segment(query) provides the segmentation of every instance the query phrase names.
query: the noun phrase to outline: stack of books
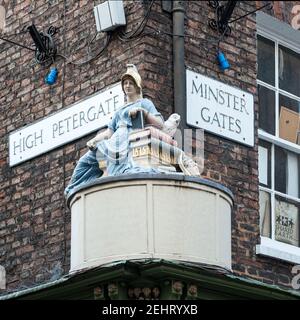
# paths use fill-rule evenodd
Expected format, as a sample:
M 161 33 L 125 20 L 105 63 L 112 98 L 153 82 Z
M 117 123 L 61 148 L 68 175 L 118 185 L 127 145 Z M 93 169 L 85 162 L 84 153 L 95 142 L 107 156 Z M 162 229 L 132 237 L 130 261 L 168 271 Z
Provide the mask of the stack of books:
M 177 159 L 181 151 L 177 147 L 177 141 L 172 138 L 171 136 L 164 132 L 159 129 L 152 126 L 149 126 L 143 129 L 138 129 L 131 132 L 129 136 L 129 143 L 130 149 L 134 161 L 137 165 L 148 168 L 156 168 L 163 172 L 176 172 L 177 163 L 178 163 Z

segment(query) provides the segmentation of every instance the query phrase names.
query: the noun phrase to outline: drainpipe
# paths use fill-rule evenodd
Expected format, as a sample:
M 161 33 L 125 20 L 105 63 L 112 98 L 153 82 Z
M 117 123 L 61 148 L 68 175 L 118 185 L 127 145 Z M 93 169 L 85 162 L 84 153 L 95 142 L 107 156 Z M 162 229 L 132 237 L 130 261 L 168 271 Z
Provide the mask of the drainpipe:
M 184 1 L 173 1 L 172 15 L 173 21 L 173 66 L 174 88 L 174 112 L 179 114 L 181 117 L 181 121 L 179 127 L 182 130 L 187 127 L 186 122 L 186 77 L 185 66 L 184 33 L 184 22 L 185 14 Z

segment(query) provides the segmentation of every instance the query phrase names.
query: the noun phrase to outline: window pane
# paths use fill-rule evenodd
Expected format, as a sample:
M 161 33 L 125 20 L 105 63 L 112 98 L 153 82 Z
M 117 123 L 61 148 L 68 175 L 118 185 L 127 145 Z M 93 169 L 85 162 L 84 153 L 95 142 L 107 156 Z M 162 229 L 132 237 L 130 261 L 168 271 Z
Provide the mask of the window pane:
M 275 135 L 275 92 L 262 86 L 258 85 L 259 110 L 259 128 L 271 134 Z
M 275 190 L 280 192 L 282 193 L 286 193 L 287 187 L 287 151 L 284 149 L 277 146 L 275 146 Z
M 299 204 L 282 197 L 276 195 L 275 198 L 275 240 L 281 241 L 295 246 L 299 246 Z
M 257 55 L 258 62 L 258 79 L 263 81 L 274 86 L 275 84 L 275 49 L 274 42 L 258 35 L 257 38 L 257 49 L 258 57 Z
M 271 188 L 271 144 L 265 141 L 259 140 L 259 148 L 258 146 L 259 160 L 258 166 L 259 174 L 259 184 L 266 187 Z
M 300 97 L 300 72 L 299 74 L 300 66 L 300 55 L 293 51 L 282 46 L 279 46 L 279 64 L 278 68 L 279 82 L 279 87 L 284 90 L 293 94 Z
M 279 99 L 280 112 L 279 121 L 279 137 L 280 137 L 291 142 L 296 143 L 300 145 L 300 102 L 280 94 Z
M 292 152 L 286 150 L 275 145 L 275 190 L 300 199 L 299 187 L 300 177 L 299 179 L 300 171 L 299 172 L 300 165 L 300 156 Z
M 299 168 L 300 160 L 300 156 L 294 153 L 290 152 L 288 152 L 287 163 L 287 194 L 296 198 L 300 198 L 299 187 L 299 175 L 300 173 Z
M 259 193 L 260 216 L 260 230 L 261 236 L 269 237 L 270 239 L 271 235 L 271 205 L 270 194 L 267 192 L 260 190 Z

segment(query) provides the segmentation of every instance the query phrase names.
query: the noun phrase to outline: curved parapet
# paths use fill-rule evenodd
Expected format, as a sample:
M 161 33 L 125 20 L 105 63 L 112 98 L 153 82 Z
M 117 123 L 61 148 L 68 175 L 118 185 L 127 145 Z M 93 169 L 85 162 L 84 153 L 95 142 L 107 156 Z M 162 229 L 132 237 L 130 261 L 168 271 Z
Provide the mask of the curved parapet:
M 221 185 L 204 179 L 179 175 L 155 174 L 134 175 L 102 178 L 79 189 L 72 193 L 68 200 L 72 216 L 71 251 L 71 272 L 85 268 L 98 266 L 107 263 L 123 260 L 158 258 L 216 265 L 231 270 L 231 218 L 232 196 L 231 192 Z

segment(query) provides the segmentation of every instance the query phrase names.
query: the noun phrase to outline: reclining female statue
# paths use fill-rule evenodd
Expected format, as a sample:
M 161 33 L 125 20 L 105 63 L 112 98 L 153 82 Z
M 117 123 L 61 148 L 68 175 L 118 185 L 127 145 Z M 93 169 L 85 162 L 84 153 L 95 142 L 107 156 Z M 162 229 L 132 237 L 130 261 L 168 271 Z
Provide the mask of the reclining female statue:
M 102 176 L 103 172 L 99 167 L 99 161 L 106 161 L 108 176 L 114 176 L 133 173 L 162 173 L 156 168 L 148 168 L 139 166 L 135 163 L 129 150 L 129 134 L 132 130 L 132 119 L 136 117 L 138 110 L 143 113 L 145 124 L 152 125 L 162 130 L 164 126 L 164 119 L 150 100 L 142 97 L 142 93 L 141 78 L 135 66 L 129 63 L 126 73 L 121 78 L 122 89 L 126 97 L 126 102 L 123 107 L 117 110 L 110 121 L 106 130 L 98 134 L 86 143 L 90 150 L 80 158 L 75 168 L 69 184 L 65 190 L 65 196 L 68 196 L 73 189 L 92 181 Z

